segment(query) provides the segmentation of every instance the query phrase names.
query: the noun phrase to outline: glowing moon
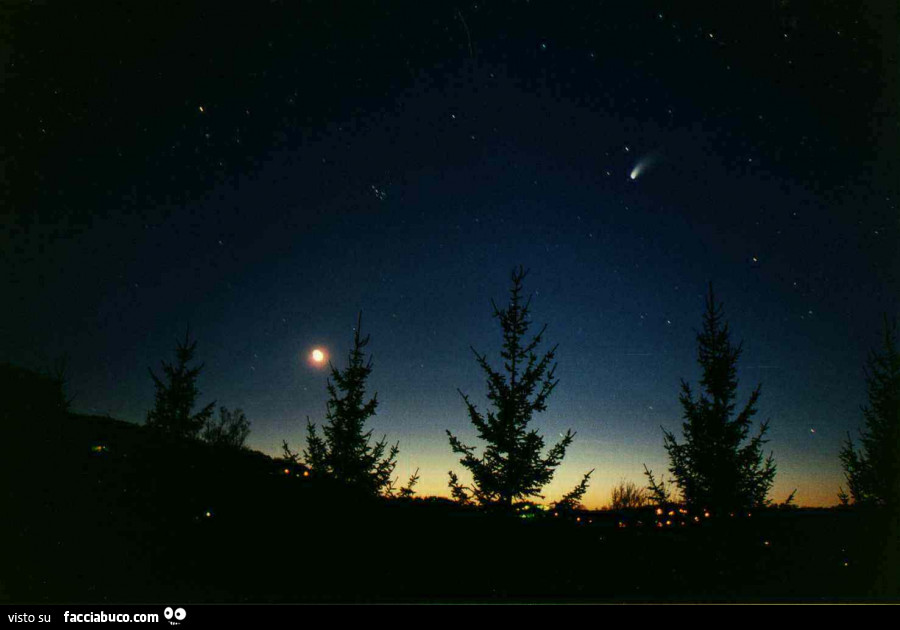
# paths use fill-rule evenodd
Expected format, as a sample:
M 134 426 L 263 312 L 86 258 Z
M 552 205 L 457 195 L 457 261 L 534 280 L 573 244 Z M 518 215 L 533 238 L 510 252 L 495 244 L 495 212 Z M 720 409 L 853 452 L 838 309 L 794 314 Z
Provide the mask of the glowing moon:
M 328 353 L 323 347 L 314 347 L 309 353 L 307 357 L 308 365 L 313 368 L 319 369 L 328 365 Z
M 308 346 L 305 359 L 306 361 L 306 366 L 315 370 L 324 370 L 330 365 L 329 361 L 331 358 L 327 348 L 320 346 Z

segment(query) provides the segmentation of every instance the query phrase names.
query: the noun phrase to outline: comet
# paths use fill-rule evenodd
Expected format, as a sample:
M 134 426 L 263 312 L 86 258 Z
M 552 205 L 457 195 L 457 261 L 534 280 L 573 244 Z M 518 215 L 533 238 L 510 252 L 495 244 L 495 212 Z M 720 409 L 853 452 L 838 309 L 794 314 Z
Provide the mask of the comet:
M 658 153 L 651 153 L 651 154 L 640 159 L 635 165 L 631 171 L 629 176 L 631 180 L 635 180 L 657 162 L 658 158 Z

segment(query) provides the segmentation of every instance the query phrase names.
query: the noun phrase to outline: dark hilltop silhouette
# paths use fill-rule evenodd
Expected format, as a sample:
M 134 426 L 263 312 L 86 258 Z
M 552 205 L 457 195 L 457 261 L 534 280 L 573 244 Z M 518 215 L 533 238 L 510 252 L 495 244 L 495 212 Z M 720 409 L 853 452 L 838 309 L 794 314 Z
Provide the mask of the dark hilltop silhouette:
M 542 441 L 524 426 L 553 388 L 552 354 L 534 354 L 542 332 L 523 346 L 527 308 L 519 296 L 524 270 L 514 271 L 510 307 L 494 310 L 503 327 L 508 381 L 476 353 L 487 376 L 496 411 L 484 416 L 463 398 L 489 446 L 483 458 L 451 436 L 451 445 L 477 473 L 478 486 L 466 489 L 451 473 L 452 499 L 416 496 L 417 473 L 399 490 L 391 477 L 397 446 L 388 449 L 386 437 L 374 443 L 367 422 L 375 413 L 376 397 L 367 398 L 365 382 L 373 366 L 363 358 L 364 339 L 358 324 L 346 368 L 332 367 L 328 421 L 321 435 L 311 425 L 306 450 L 297 454 L 285 443 L 283 457 L 274 458 L 245 447 L 252 424 L 240 410 L 221 409 L 217 420 L 210 402 L 197 413 L 200 367 L 193 364 L 196 345 L 188 336 L 177 344 L 175 364 L 164 363 L 162 378 L 152 372 L 157 398 L 144 426 L 70 411 L 63 372 L 43 373 L 0 364 L 4 559 L 0 576 L 0 598 L 6 602 L 130 602 L 588 601 L 592 602 L 723 601 L 892 601 L 898 599 L 897 511 L 884 476 L 896 473 L 896 447 L 877 441 L 895 429 L 899 369 L 894 328 L 886 327 L 884 349 L 871 355 L 870 392 L 862 450 L 849 443 L 843 455 L 852 495 L 834 509 L 803 509 L 766 498 L 775 466 L 761 452 L 765 426 L 743 446 L 758 389 L 735 420 L 730 420 L 738 348 L 733 347 L 710 288 L 704 331 L 698 336 L 705 394 L 697 398 L 683 385 L 686 443 L 665 432 L 672 480 L 657 479 L 648 469 L 649 488 L 622 480 L 606 510 L 586 510 L 578 503 L 589 476 L 565 500 L 548 506 L 533 501 L 572 438 L 542 457 Z

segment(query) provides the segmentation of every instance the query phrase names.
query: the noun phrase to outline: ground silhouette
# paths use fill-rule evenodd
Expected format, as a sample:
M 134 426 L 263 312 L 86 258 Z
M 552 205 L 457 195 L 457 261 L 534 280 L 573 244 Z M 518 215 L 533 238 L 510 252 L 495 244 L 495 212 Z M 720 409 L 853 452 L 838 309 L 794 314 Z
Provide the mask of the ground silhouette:
M 652 509 L 555 514 L 535 507 L 512 514 L 488 514 L 444 499 L 386 499 L 352 491 L 309 473 L 303 465 L 248 450 L 217 448 L 198 440 L 181 439 L 110 418 L 69 414 L 54 407 L 23 409 L 6 401 L 3 411 L 4 540 L 8 545 L 0 571 L 0 593 L 7 602 L 175 602 L 500 601 L 748 601 L 897 599 L 896 568 L 879 565 L 887 534 L 880 517 L 857 510 L 764 510 L 752 515 L 705 520 L 694 514 L 658 514 Z M 472 560 L 486 569 L 472 572 Z

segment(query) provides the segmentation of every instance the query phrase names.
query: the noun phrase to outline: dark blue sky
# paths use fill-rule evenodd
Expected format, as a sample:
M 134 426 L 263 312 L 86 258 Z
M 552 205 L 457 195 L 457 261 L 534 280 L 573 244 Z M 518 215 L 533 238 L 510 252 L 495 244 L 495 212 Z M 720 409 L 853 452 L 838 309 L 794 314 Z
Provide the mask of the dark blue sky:
M 500 341 L 489 300 L 503 301 L 513 265 L 529 266 L 535 323 L 549 323 L 547 341 L 559 344 L 559 384 L 538 424 L 548 439 L 570 427 L 579 434 L 547 496 L 555 499 L 588 468 L 597 468 L 587 504 L 601 505 L 621 477 L 641 481 L 642 463 L 664 470 L 661 426 L 679 427 L 678 379 L 697 380 L 695 341 L 707 281 L 713 281 L 736 337 L 745 341 L 739 372 L 744 394 L 761 380 L 760 418 L 768 418 L 779 471 L 774 499 L 797 487 L 801 504 L 831 504 L 840 481 L 839 441 L 859 424 L 866 351 L 877 342 L 881 316 L 898 312 L 898 9 L 887 1 L 824 9 L 787 2 L 721 9 L 662 2 L 569 4 L 535 1 L 468 4 L 291 2 L 182 6 L 165 3 L 11 3 L 3 16 L 2 189 L 0 358 L 36 368 L 68 355 L 76 409 L 141 422 L 154 397 L 146 368 L 171 357 L 174 340 L 189 323 L 199 342 L 203 399 L 243 408 L 253 423 L 252 446 L 274 454 L 283 438 L 300 447 L 306 415 L 321 421 L 325 406 L 325 374 L 305 362 L 312 347 L 323 346 L 342 364 L 360 308 L 376 362 L 371 384 L 382 402 L 372 428 L 401 442 L 400 476 L 421 468 L 423 492 L 446 493 L 446 470 L 456 467 L 443 430 L 472 439 L 457 386 L 481 401 L 485 388 L 468 346 L 495 354 Z

